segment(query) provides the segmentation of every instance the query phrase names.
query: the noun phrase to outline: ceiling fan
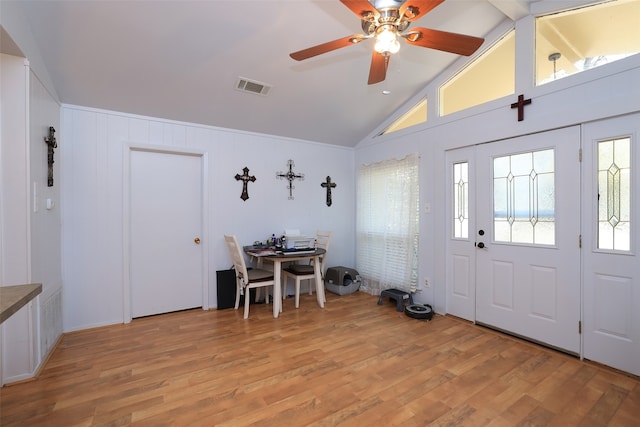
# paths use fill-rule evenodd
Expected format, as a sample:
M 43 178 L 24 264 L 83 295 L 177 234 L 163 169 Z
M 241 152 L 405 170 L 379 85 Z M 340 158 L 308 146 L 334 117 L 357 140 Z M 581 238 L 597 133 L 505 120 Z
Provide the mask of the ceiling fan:
M 368 84 L 375 84 L 385 80 L 388 65 L 391 54 L 398 52 L 400 47 L 399 38 L 403 38 L 407 44 L 421 47 L 435 49 L 456 54 L 468 56 L 474 53 L 485 39 L 460 34 L 419 27 L 407 31 L 411 23 L 429 12 L 446 0 L 372 0 L 373 4 L 367 0 L 339 0 L 362 20 L 361 24 L 364 34 L 356 34 L 301 50 L 290 54 L 291 58 L 299 61 L 355 44 L 371 38 L 376 39 L 371 62 Z

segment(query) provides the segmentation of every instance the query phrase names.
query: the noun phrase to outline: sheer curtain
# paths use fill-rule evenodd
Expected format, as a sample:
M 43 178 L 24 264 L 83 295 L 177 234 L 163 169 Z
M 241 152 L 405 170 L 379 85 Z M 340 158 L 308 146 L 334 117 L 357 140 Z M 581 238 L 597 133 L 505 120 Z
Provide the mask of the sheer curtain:
M 419 203 L 418 154 L 411 154 L 400 160 L 392 159 L 373 164 L 363 165 L 358 169 L 357 184 L 357 206 L 356 267 L 363 280 L 361 290 L 377 296 L 383 289 L 394 288 L 414 293 L 417 286 Z

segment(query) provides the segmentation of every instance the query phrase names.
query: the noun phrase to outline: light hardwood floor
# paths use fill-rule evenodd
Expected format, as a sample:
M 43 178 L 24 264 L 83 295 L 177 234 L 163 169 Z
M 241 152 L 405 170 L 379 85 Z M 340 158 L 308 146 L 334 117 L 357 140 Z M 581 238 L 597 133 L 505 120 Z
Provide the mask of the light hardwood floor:
M 395 303 L 386 300 L 378 307 L 376 297 L 361 293 L 341 297 L 328 293 L 325 310 L 318 307 L 313 296 L 302 294 L 299 310 L 294 309 L 292 298 L 286 300 L 281 318 L 273 319 L 270 305 L 252 305 L 249 320 L 242 320 L 242 310 L 203 311 L 199 309 L 139 319 L 127 324 L 65 334 L 36 380 L 4 387 L 0 392 L 1 426 L 116 426 L 120 425 L 231 426 L 336 426 L 456 426 L 640 426 L 640 381 L 635 378 L 447 316 L 435 316 L 431 322 L 412 319 L 395 311 Z

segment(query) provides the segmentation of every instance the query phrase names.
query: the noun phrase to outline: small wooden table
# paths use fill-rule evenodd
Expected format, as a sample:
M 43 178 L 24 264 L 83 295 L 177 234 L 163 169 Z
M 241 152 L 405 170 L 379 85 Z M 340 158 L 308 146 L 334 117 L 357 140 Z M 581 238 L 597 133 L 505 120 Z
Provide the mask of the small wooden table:
M 326 253 L 325 249 L 319 248 L 310 253 L 301 253 L 291 252 L 286 254 L 280 253 L 273 255 L 267 255 L 258 257 L 259 261 L 265 260 L 273 262 L 274 280 L 273 310 L 274 318 L 277 318 L 282 310 L 282 295 L 281 272 L 283 262 L 288 262 L 313 259 L 316 288 L 316 295 L 319 306 L 324 309 L 325 297 L 324 288 L 321 276 L 320 267 L 320 256 Z
M 0 323 L 3 322 L 42 292 L 42 283 L 36 283 L 34 284 L 30 284 L 0 287 Z

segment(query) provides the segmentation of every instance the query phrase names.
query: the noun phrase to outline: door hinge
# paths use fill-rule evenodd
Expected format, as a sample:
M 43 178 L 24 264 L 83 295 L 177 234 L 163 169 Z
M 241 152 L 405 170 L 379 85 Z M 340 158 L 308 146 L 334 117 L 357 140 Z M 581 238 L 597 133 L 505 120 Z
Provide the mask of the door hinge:
M 578 154 L 579 162 L 582 162 L 582 148 L 581 148 L 578 150 Z
M 582 248 L 582 237 L 583 236 L 579 235 L 579 248 Z
M 582 334 L 582 323 L 580 320 L 578 323 L 578 333 L 581 334 Z

